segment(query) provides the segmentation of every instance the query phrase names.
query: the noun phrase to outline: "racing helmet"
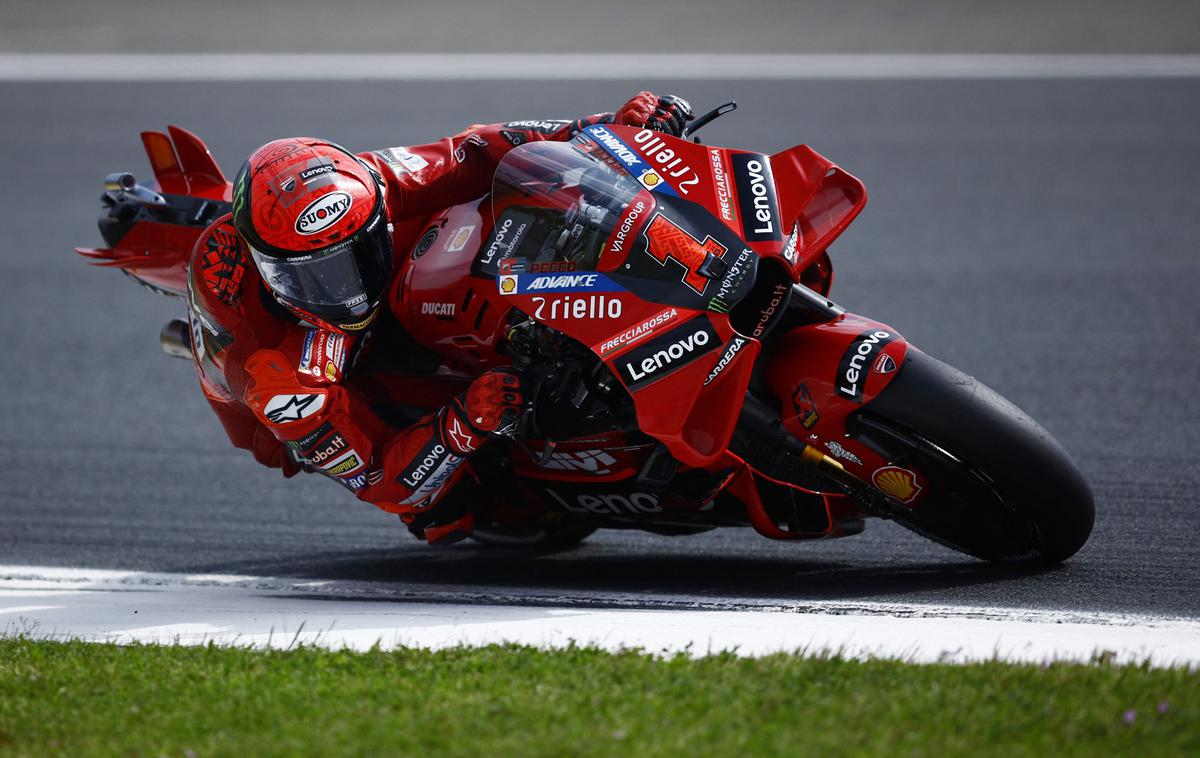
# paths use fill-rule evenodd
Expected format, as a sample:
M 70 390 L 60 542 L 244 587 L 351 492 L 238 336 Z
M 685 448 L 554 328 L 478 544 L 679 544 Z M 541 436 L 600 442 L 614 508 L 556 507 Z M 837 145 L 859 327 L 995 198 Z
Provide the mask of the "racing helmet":
M 391 276 L 393 258 L 391 238 L 385 207 L 382 178 L 358 157 L 332 142 L 304 137 L 273 140 L 252 153 L 235 180 L 233 196 L 234 226 L 246 243 L 259 274 L 274 298 L 296 316 L 318 327 L 344 333 L 363 331 L 375 318 Z

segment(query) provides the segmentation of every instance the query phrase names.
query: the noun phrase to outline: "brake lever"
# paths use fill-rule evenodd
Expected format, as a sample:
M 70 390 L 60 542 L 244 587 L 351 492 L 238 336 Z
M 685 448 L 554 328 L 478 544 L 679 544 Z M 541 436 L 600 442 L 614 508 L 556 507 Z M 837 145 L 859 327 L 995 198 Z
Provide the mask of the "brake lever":
M 696 118 L 691 122 L 685 126 L 681 136 L 685 138 L 690 137 L 706 125 L 717 118 L 733 111 L 738 107 L 736 101 L 729 101 Z

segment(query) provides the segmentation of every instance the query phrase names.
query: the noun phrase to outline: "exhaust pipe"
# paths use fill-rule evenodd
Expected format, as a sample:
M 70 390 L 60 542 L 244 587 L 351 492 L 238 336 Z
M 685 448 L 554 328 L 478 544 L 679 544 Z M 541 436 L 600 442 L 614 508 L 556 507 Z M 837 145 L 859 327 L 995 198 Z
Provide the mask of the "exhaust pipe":
M 193 356 L 190 329 L 188 323 L 181 319 L 173 319 L 162 327 L 160 334 L 160 343 L 163 350 L 168 356 L 192 360 Z

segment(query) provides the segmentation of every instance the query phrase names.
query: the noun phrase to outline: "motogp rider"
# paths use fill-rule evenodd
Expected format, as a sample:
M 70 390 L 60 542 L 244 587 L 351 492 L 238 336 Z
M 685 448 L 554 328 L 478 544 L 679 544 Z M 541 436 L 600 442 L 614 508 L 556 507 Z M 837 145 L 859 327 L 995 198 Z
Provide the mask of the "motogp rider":
M 314 138 L 279 139 L 262 146 L 248 158 L 234 184 L 233 212 L 215 220 L 200 236 L 189 260 L 188 302 L 193 347 L 205 395 L 235 446 L 251 451 L 257 461 L 291 476 L 303 470 L 322 473 L 385 511 L 399 514 L 413 533 L 435 545 L 456 541 L 470 534 L 471 457 L 494 439 L 514 436 L 524 401 L 519 375 L 507 369 L 488 370 L 431 413 L 420 401 L 429 391 L 419 379 L 389 388 L 400 407 L 422 408 L 426 412 L 402 413 L 369 402 L 379 381 L 365 355 L 405 344 L 393 314 L 407 305 L 401 284 L 406 266 L 422 251 L 419 238 L 426 218 L 443 209 L 487 194 L 496 166 L 510 148 L 535 140 L 571 140 L 581 129 L 599 122 L 643 126 L 679 137 L 693 113 L 685 100 L 642 91 L 618 110 L 572 121 L 536 120 L 473 127 L 435 143 L 354 154 L 335 144 Z

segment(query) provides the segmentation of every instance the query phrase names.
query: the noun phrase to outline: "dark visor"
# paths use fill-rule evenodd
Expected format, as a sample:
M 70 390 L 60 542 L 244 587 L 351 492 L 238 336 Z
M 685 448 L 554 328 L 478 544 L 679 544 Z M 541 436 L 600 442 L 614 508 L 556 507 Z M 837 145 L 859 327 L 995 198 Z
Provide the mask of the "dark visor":
M 351 238 L 319 250 L 288 257 L 270 255 L 251 246 L 251 252 L 266 285 L 284 300 L 317 316 L 341 319 L 365 314 L 377 304 L 388 283 L 392 260 L 392 249 L 388 227 L 381 214 Z

